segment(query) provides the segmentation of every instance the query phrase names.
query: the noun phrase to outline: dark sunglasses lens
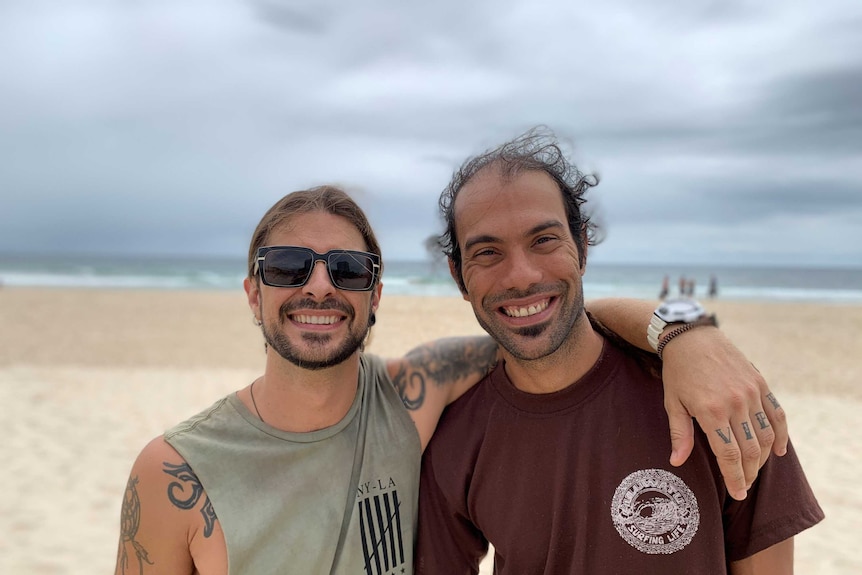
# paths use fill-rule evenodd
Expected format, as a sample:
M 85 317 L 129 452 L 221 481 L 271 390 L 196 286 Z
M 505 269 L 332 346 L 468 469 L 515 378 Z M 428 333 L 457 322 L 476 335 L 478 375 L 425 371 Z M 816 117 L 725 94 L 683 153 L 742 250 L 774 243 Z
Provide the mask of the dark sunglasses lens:
M 371 258 L 363 254 L 346 252 L 330 255 L 328 263 L 330 274 L 335 286 L 347 290 L 367 290 L 372 286 L 374 279 L 374 266 Z
M 284 249 L 276 249 L 266 253 L 262 268 L 264 281 L 272 286 L 291 287 L 303 285 L 307 280 L 312 269 L 313 259 L 311 254 L 302 250 Z

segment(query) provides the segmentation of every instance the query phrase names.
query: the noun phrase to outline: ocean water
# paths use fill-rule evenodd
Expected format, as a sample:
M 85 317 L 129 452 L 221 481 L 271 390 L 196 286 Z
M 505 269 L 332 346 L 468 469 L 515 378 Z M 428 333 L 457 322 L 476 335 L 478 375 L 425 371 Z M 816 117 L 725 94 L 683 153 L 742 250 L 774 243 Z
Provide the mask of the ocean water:
M 710 275 L 717 277 L 718 298 L 736 300 L 805 301 L 844 303 L 862 303 L 862 268 L 828 268 L 746 267 L 643 264 L 631 265 L 590 263 L 584 282 L 585 298 L 618 296 L 654 299 L 658 296 L 664 276 L 668 275 L 671 295 L 678 294 L 678 281 L 681 276 L 695 280 L 695 297 L 706 299 Z M 20 257 L 0 256 L 0 285 L 77 288 L 134 288 L 180 290 L 241 290 L 246 264 L 242 259 L 117 257 Z M 386 261 L 383 278 L 385 294 L 436 296 L 459 296 L 443 262 L 405 261 Z

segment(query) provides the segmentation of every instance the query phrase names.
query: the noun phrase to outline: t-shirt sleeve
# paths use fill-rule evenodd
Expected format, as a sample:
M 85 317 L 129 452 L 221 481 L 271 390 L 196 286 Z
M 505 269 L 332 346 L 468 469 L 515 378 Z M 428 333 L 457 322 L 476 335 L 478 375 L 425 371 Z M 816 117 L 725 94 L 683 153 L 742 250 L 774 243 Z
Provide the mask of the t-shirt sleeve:
M 809 485 L 792 445 L 788 443 L 788 451 L 783 457 L 771 456 L 761 469 L 745 500 L 737 502 L 728 496 L 725 505 L 724 514 L 727 561 L 737 561 L 751 556 L 793 536 L 821 521 L 825 517 Z
M 488 543 L 478 528 L 471 522 L 466 513 L 466 501 L 452 504 L 450 497 L 458 496 L 464 497 L 463 493 L 447 493 L 440 478 L 435 474 L 433 444 L 426 450 L 423 460 L 421 473 L 418 530 L 415 571 L 416 575 L 472 575 L 478 573 L 480 561 L 488 551 Z

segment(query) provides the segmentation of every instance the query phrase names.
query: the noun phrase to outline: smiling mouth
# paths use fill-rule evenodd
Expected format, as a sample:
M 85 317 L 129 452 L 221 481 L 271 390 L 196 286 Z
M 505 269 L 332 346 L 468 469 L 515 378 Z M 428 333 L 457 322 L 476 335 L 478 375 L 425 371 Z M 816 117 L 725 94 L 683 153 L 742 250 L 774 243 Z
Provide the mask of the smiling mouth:
M 307 315 L 291 315 L 290 319 L 295 322 L 300 324 L 319 325 L 331 325 L 336 323 L 342 319 L 341 316 L 335 315 L 329 316 Z
M 506 316 L 514 318 L 528 317 L 539 313 L 547 309 L 552 299 L 548 298 L 527 306 L 505 306 L 500 308 Z

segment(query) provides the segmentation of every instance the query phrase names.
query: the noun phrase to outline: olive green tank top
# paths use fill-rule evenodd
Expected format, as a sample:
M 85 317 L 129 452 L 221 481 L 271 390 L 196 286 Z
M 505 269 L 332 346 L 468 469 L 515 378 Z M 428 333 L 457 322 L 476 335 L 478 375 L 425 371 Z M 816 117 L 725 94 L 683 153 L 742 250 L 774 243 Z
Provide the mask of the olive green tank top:
M 228 557 L 228 575 L 311 574 L 412 574 L 421 450 L 418 434 L 387 373 L 384 361 L 376 356 L 362 354 L 357 396 L 345 417 L 332 427 L 308 433 L 283 432 L 266 424 L 248 410 L 233 393 L 206 410 L 165 432 L 165 438 L 193 469 L 210 500 L 224 534 Z

